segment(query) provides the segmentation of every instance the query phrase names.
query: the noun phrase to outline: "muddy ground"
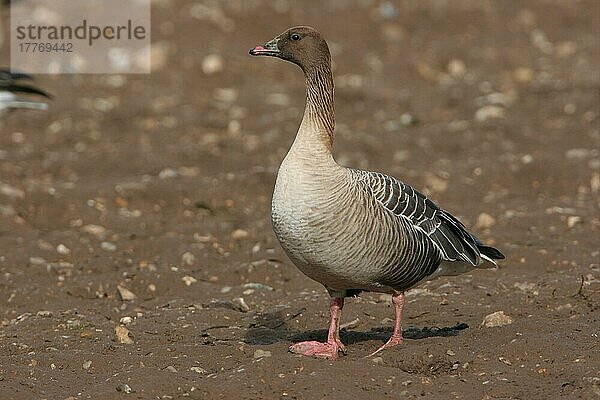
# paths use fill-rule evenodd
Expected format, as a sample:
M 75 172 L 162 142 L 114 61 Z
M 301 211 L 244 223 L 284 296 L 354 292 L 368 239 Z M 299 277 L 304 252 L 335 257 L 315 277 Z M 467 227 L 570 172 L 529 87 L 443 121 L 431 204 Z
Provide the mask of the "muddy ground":
M 600 2 L 594 1 L 331 1 L 240 0 L 198 2 L 161 0 L 153 3 L 154 72 L 150 75 L 37 76 L 37 83 L 55 95 L 48 112 L 18 112 L 4 117 L 0 146 L 0 399 L 196 398 L 201 399 L 396 399 L 400 398 L 465 399 L 600 398 L 600 254 L 599 250 L 600 132 Z M 276 60 L 248 58 L 247 50 L 295 24 L 313 24 L 327 37 L 335 59 L 337 123 L 336 157 L 342 164 L 390 173 L 423 190 L 508 257 L 499 269 L 432 281 L 408 293 L 404 324 L 405 343 L 372 359 L 364 358 L 390 335 L 393 313 L 387 297 L 369 293 L 347 301 L 342 320 L 348 353 L 334 362 L 295 356 L 286 350 L 294 340 L 325 338 L 328 314 L 326 290 L 300 273 L 283 254 L 269 225 L 270 199 L 277 168 L 292 141 L 303 111 L 304 82 L 297 67 Z M 482 326 L 485 316 L 502 310 L 504 326 Z M 9 64 L 6 45 L 1 64 Z

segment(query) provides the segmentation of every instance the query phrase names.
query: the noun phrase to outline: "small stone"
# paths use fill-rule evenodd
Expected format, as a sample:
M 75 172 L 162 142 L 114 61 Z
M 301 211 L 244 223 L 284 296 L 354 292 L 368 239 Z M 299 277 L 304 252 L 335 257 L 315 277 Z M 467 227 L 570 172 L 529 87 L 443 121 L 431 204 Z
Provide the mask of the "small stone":
M 30 257 L 29 260 L 30 264 L 35 265 L 44 265 L 47 263 L 45 259 L 41 257 Z
M 196 281 L 198 280 L 191 276 L 186 276 L 182 277 L 182 279 L 184 282 L 186 286 L 190 286 L 192 284 L 198 282 Z
M 457 354 L 452 350 L 447 350 L 446 354 L 450 356 L 454 356 Z
M 175 178 L 179 176 L 178 171 L 172 168 L 167 168 L 162 170 L 161 170 L 158 175 L 159 179 L 162 179 L 160 180 Z
M 534 160 L 533 156 L 530 154 L 524 154 L 520 159 L 522 163 L 528 165 L 526 164 L 531 164 Z
M 194 366 L 195 367 L 191 367 L 190 370 L 191 371 L 195 372 L 199 374 L 206 374 L 207 372 L 208 371 L 200 367 Z
M 524 67 L 520 67 L 515 69 L 513 74 L 516 80 L 521 83 L 527 83 L 531 81 L 534 77 L 534 72 L 532 69 Z
M 371 362 L 373 362 L 375 364 L 383 364 L 384 362 L 382 357 L 380 356 L 376 357 L 371 358 Z
M 565 154 L 565 157 L 570 160 L 583 160 L 591 156 L 593 152 L 589 149 L 585 148 L 573 148 L 568 150 L 567 150 Z
M 63 255 L 67 255 L 70 254 L 71 250 L 63 244 L 59 244 L 56 248 L 56 250 L 59 254 Z
M 577 225 L 582 223 L 583 221 L 581 217 L 579 216 L 573 216 L 573 215 L 567 217 L 567 227 L 570 229 L 574 228 Z
M 390 303 L 392 300 L 392 296 L 391 294 L 387 294 L 383 293 L 385 294 L 380 294 L 378 300 L 379 303 Z
M 112 252 L 116 251 L 117 247 L 116 245 L 110 242 L 102 242 L 101 244 L 101 248 L 106 251 L 111 252 Z
M 272 291 L 274 290 L 273 287 L 261 283 L 257 283 L 251 282 L 243 285 L 244 288 L 251 289 L 263 290 L 268 291 Z
M 236 306 L 237 306 L 240 311 L 244 312 L 248 312 L 250 309 L 250 308 L 243 298 L 239 297 L 240 298 L 236 298 L 232 299 L 232 303 Z
M 185 252 L 182 256 L 182 261 L 184 265 L 191 266 L 195 263 L 195 257 L 193 253 L 189 252 Z
M 120 323 L 124 325 L 128 325 L 132 323 L 133 322 L 133 318 L 129 316 L 125 316 L 121 318 L 120 319 Z
M 466 66 L 462 60 L 456 59 L 454 59 L 449 62 L 447 69 L 450 75 L 454 77 L 459 77 L 463 76 L 466 72 Z
M 405 127 L 414 125 L 418 123 L 418 121 L 417 117 L 416 117 L 411 114 L 407 113 L 403 113 L 400 117 L 399 120 L 400 124 Z
M 127 384 L 119 384 L 116 388 L 117 391 L 119 392 L 126 393 L 128 394 L 133 392 L 132 388 Z
M 220 55 L 216 54 L 210 54 L 205 57 L 202 61 L 202 71 L 207 75 L 211 75 L 222 71 L 224 64 L 223 59 Z
M 438 193 L 442 193 L 446 191 L 448 187 L 448 181 L 432 173 L 424 173 L 424 182 L 427 188 L 434 192 Z
M 259 349 L 255 351 L 253 356 L 255 359 L 267 357 L 271 357 L 271 352 L 269 351 Z
M 117 285 L 117 291 L 119 298 L 123 301 L 131 301 L 137 298 L 137 297 L 133 292 L 126 288 L 120 285 Z
M 53 316 L 53 313 L 51 311 L 41 310 L 42 311 L 38 311 L 36 315 L 43 318 L 48 318 Z
M 223 103 L 230 104 L 234 103 L 237 99 L 239 95 L 238 91 L 234 88 L 217 88 L 214 95 L 216 100 Z
M 25 192 L 22 190 L 18 188 L 0 182 L 0 194 L 1 194 L 14 199 L 18 198 L 21 199 L 25 197 Z
M 119 325 L 118 324 L 115 328 L 115 332 L 118 342 L 124 344 L 133 344 L 134 342 L 131 336 L 132 336 L 129 330 L 123 326 Z
M 513 323 L 513 319 L 502 311 L 498 311 L 493 313 L 486 316 L 485 317 L 481 325 L 487 327 L 499 327 L 511 324 Z
M 476 227 L 482 229 L 488 229 L 492 227 L 495 223 L 496 222 L 495 218 L 490 215 L 486 213 L 480 213 L 477 219 L 476 226 Z
M 235 229 L 231 234 L 231 238 L 235 240 L 240 240 L 248 237 L 249 236 L 248 232 L 242 229 Z
M 504 118 L 506 114 L 505 108 L 495 105 L 488 105 L 478 109 L 475 114 L 475 119 L 479 122 L 483 122 L 493 118 Z
M 90 359 L 89 361 L 85 361 L 82 365 L 82 367 L 84 370 L 88 370 L 91 366 L 92 365 L 92 361 Z
M 173 366 L 168 366 L 164 369 L 166 370 L 173 373 L 177 373 L 178 372 L 176 368 Z
M 92 235 L 101 240 L 105 238 L 106 234 L 106 230 L 103 226 L 91 224 L 89 224 L 82 227 L 81 231 Z

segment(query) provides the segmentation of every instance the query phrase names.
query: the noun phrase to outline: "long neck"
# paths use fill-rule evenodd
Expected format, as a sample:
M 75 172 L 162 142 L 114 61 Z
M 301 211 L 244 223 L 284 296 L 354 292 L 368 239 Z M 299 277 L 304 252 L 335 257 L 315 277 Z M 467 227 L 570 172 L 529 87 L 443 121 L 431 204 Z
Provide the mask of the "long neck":
M 326 62 L 321 65 L 305 70 L 305 74 L 307 91 L 306 104 L 303 119 L 295 142 L 301 142 L 303 146 L 310 148 L 314 151 L 322 150 L 326 153 L 331 154 L 333 147 L 335 119 L 334 112 L 334 86 L 330 63 Z

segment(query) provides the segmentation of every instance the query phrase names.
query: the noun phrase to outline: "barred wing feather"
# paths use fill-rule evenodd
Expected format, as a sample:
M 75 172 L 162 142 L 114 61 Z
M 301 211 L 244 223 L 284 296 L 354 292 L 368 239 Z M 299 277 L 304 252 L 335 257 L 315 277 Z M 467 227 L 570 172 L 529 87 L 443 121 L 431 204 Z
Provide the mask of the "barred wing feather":
M 447 261 L 463 261 L 475 266 L 480 262 L 480 252 L 477 245 L 482 243 L 467 231 L 465 226 L 454 216 L 440 208 L 430 199 L 410 186 L 390 176 L 379 173 L 357 170 L 352 170 L 359 180 L 363 182 L 366 189 L 373 195 L 376 200 L 395 215 L 405 220 L 410 228 L 424 232 L 442 254 L 442 258 Z

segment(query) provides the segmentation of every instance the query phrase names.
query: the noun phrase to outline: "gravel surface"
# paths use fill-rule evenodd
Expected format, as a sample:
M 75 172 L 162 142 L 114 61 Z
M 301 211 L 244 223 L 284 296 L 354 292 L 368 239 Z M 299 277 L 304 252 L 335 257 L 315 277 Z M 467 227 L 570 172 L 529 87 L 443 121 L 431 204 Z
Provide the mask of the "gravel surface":
M 0 125 L 0 399 L 194 398 L 203 399 L 396 399 L 401 398 L 456 399 L 600 398 L 600 228 L 600 2 L 436 0 L 394 2 L 370 0 L 338 1 L 235 0 L 202 2 L 159 0 L 153 2 L 153 73 L 149 75 L 38 76 L 35 82 L 55 95 L 47 112 L 12 112 Z M 269 223 L 270 201 L 276 170 L 293 139 L 304 105 L 304 84 L 300 71 L 289 63 L 247 57 L 248 49 L 299 23 L 317 27 L 329 41 L 335 63 L 337 123 L 336 158 L 345 165 L 391 173 L 425 192 L 464 221 L 473 232 L 508 255 L 500 269 L 435 280 L 408 292 L 404 326 L 405 344 L 365 359 L 391 335 L 393 313 L 388 296 L 368 293 L 347 301 L 342 318 L 342 338 L 350 351 L 335 362 L 295 356 L 286 350 L 293 341 L 325 339 L 328 314 L 326 291 L 292 266 L 277 243 Z M 6 44 L 0 55 L 8 65 Z

